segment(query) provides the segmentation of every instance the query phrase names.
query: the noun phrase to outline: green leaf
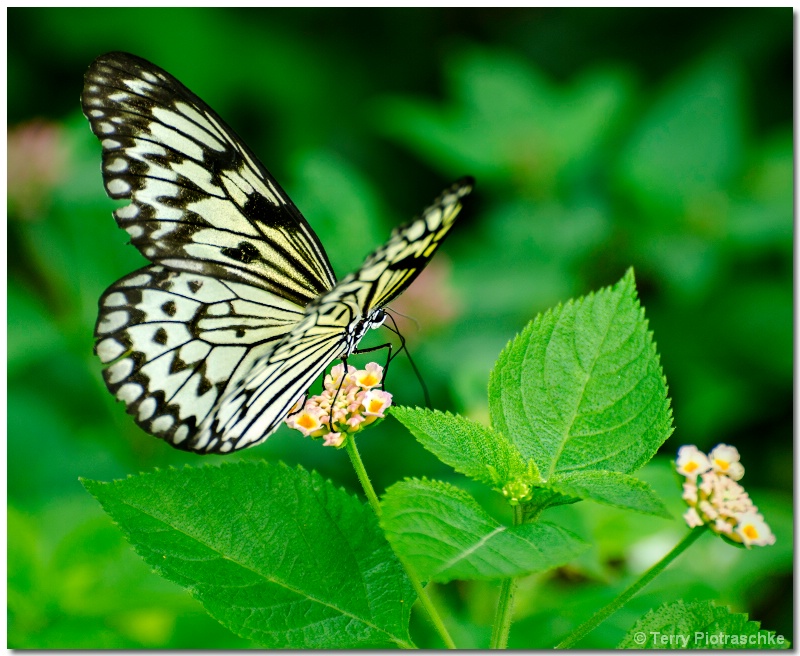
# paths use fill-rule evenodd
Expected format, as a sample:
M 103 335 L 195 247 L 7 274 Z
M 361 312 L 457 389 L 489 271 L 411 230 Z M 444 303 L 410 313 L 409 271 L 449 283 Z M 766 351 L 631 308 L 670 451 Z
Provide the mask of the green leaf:
M 526 468 L 517 450 L 505 436 L 465 417 L 419 408 L 393 407 L 391 412 L 416 438 L 425 448 L 456 470 L 478 481 L 492 485 L 504 485 L 514 474 L 524 472 Z
M 486 513 L 468 493 L 454 486 L 438 481 L 411 479 L 392 485 L 383 498 L 381 523 L 394 549 L 423 579 L 444 582 L 452 580 L 496 579 L 526 574 L 559 566 L 573 559 L 589 546 L 574 534 L 557 526 L 542 522 L 511 527 L 501 525 Z
M 164 577 L 186 587 L 218 621 L 237 634 L 271 648 L 353 648 L 371 646 L 409 645 L 408 620 L 414 597 L 402 567 L 381 534 L 373 513 L 356 499 L 315 474 L 283 465 L 258 462 L 153 472 L 110 483 L 84 480 L 84 485 L 122 529 L 144 560 Z
M 592 500 L 596 502 L 666 518 L 673 517 L 656 493 L 647 483 L 629 475 L 606 471 L 581 471 L 557 475 L 550 483 L 551 487 L 566 495 Z
M 667 603 L 649 612 L 636 623 L 620 644 L 618 648 L 637 649 L 767 649 L 789 648 L 789 641 L 771 631 L 761 630 L 759 622 L 749 620 L 747 614 L 732 613 L 729 608 L 716 606 L 708 600 L 687 603 L 680 601 Z
M 534 459 L 545 481 L 558 473 L 587 470 L 634 471 L 646 463 L 672 432 L 672 419 L 666 385 L 654 343 L 636 295 L 633 273 L 630 269 L 618 284 L 539 315 L 502 352 L 490 376 L 489 401 L 493 427 L 507 435 L 516 444 L 524 459 Z

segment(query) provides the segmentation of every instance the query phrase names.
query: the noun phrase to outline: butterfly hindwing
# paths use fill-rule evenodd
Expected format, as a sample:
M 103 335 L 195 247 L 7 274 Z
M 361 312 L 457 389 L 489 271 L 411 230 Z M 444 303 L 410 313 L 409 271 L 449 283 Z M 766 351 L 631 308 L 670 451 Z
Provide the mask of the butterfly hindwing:
M 194 450 L 198 429 L 202 422 L 215 413 L 219 401 L 230 385 L 250 370 L 253 361 L 267 355 L 303 317 L 303 308 L 259 288 L 190 273 L 173 271 L 154 265 L 132 273 L 111 286 L 102 297 L 96 331 L 96 352 L 107 368 L 103 371 L 106 384 L 143 429 L 181 448 Z
M 180 270 L 252 284 L 304 305 L 335 285 L 335 277 L 319 240 L 299 211 L 267 170 L 216 113 L 175 78 L 149 62 L 126 53 L 110 53 L 95 60 L 87 72 L 82 100 L 83 109 L 103 147 L 103 177 L 109 196 L 132 201 L 114 212 L 119 225 L 130 234 L 132 243 L 152 262 Z

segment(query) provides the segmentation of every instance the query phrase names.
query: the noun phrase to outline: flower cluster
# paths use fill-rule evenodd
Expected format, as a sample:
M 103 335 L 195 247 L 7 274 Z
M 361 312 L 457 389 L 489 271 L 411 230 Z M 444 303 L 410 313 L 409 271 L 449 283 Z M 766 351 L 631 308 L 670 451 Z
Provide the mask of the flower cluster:
M 676 464 L 677 471 L 686 478 L 683 488 L 683 498 L 691 508 L 683 515 L 687 523 L 692 528 L 706 524 L 715 532 L 735 542 L 743 544 L 747 547 L 771 545 L 775 543 L 775 537 L 745 490 L 738 482 L 744 476 L 744 468 L 739 461 L 740 456 L 736 448 L 721 443 L 707 455 L 692 445 L 684 446 L 679 449 Z
M 305 437 L 323 438 L 325 446 L 340 447 L 344 445 L 346 434 L 357 432 L 382 417 L 391 404 L 392 394 L 375 388 L 380 385 L 383 377 L 383 368 L 375 363 L 369 363 L 364 370 L 357 370 L 352 366 L 348 366 L 346 374 L 344 364 L 334 366 L 324 380 L 324 390 L 321 395 L 314 396 L 298 403 L 284 422 L 291 428 L 299 430 Z

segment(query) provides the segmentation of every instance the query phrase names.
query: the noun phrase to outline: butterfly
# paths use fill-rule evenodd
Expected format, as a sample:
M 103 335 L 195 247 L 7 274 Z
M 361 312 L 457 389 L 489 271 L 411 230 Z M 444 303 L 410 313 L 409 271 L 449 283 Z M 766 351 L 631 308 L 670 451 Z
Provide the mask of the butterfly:
M 86 73 L 81 103 L 92 130 L 101 142 L 103 183 L 110 198 L 131 201 L 113 212 L 118 225 L 128 233 L 131 243 L 152 263 L 112 284 L 100 298 L 94 350 L 103 364 L 105 384 L 144 430 L 181 449 L 204 453 L 227 453 L 259 444 L 272 434 L 329 364 L 353 354 L 365 332 L 384 323 L 386 305 L 406 289 L 430 260 L 451 228 L 474 181 L 466 176 L 448 188 L 417 218 L 394 230 L 389 240 L 367 257 L 360 269 L 337 281 L 322 244 L 298 209 L 253 153 L 212 109 L 170 74 L 140 57 L 114 51 L 96 58 Z

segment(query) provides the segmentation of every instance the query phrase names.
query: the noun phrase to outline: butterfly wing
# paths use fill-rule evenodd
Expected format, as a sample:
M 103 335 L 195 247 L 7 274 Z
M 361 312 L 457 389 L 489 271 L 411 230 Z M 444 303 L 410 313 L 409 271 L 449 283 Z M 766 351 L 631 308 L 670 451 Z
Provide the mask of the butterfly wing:
M 273 432 L 312 383 L 335 358 L 351 354 L 367 329 L 378 324 L 376 313 L 406 288 L 430 259 L 451 226 L 472 183 L 466 179 L 443 194 L 419 219 L 397 230 L 387 244 L 373 253 L 360 270 L 337 285 L 329 261 L 316 235 L 283 190 L 233 131 L 202 101 L 171 75 L 143 59 L 124 53 L 110 53 L 97 59 L 88 70 L 82 100 L 83 109 L 103 147 L 103 176 L 109 197 L 131 201 L 115 211 L 115 218 L 143 255 L 155 263 L 116 282 L 101 298 L 95 350 L 107 366 L 104 375 L 107 385 L 143 428 L 182 449 L 222 453 L 258 444 Z
M 323 299 L 337 297 L 355 302 L 361 309 L 364 316 L 368 316 L 378 309 L 383 308 L 399 295 L 412 283 L 425 267 L 450 231 L 462 207 L 462 199 L 470 193 L 474 186 L 474 178 L 464 177 L 448 188 L 414 220 L 395 229 L 388 241 L 369 256 L 360 269 L 344 278 L 330 293 L 321 297 Z
M 335 303 L 327 307 L 331 310 L 323 315 L 316 311 L 310 313 L 271 351 L 253 362 L 248 370 L 221 400 L 219 405 L 202 426 L 196 441 L 196 448 L 200 450 L 225 452 L 249 447 L 261 443 L 278 428 L 294 406 L 307 392 L 312 383 L 322 374 L 331 362 L 342 356 L 346 349 L 348 331 L 355 309 L 342 303 Z
M 462 206 L 461 199 L 471 192 L 474 182 L 471 178 L 464 178 L 450 187 L 415 220 L 395 230 L 389 241 L 370 255 L 359 270 L 345 278 L 332 290 L 310 304 L 302 321 L 271 351 L 253 362 L 249 371 L 230 387 L 216 411 L 209 416 L 197 439 L 198 445 L 214 450 L 235 450 L 258 444 L 276 430 L 294 405 L 302 398 L 311 384 L 333 360 L 353 353 L 367 329 L 381 322 L 372 322 L 380 310 L 407 287 L 426 265 L 450 230 Z
M 243 284 L 151 265 L 124 277 L 109 288 L 100 299 L 100 313 L 96 329 L 96 352 L 106 367 L 103 373 L 108 388 L 127 408 L 142 428 L 181 449 L 194 450 L 198 428 L 216 410 L 219 399 L 249 371 L 254 361 L 267 355 L 303 317 L 303 308 L 262 289 Z
M 129 54 L 116 52 L 103 55 L 93 62 L 86 74 L 82 102 L 84 112 L 103 147 L 103 177 L 109 197 L 132 201 L 114 212 L 118 224 L 130 234 L 132 244 L 152 262 L 174 269 L 237 282 L 244 282 L 304 305 L 333 287 L 336 280 L 325 251 L 305 219 L 263 165 L 216 113 L 174 77 L 147 61 Z

